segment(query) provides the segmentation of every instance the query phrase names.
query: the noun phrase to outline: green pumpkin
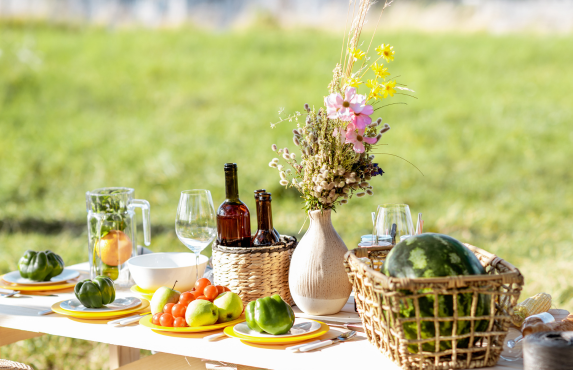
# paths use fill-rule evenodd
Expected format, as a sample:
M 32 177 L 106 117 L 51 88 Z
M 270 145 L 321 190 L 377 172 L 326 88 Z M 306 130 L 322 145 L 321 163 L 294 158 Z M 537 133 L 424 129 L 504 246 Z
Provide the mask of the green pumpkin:
M 62 258 L 49 250 L 37 252 L 28 249 L 19 261 L 18 266 L 21 277 L 36 281 L 50 281 L 52 277 L 59 275 L 63 272 L 65 264 Z
M 107 304 L 112 303 L 115 299 L 115 290 L 113 282 L 108 276 L 98 276 L 92 280 L 87 279 L 77 283 L 74 289 L 75 296 L 86 308 L 100 308 Z

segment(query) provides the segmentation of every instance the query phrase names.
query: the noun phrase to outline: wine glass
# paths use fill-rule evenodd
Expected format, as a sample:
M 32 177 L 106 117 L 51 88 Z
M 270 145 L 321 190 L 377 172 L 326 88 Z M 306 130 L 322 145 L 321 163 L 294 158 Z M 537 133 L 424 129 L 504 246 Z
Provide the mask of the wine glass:
M 387 239 L 392 237 L 392 231 L 395 226 L 395 236 L 392 240 L 392 244 L 395 244 L 399 242 L 403 236 L 410 236 L 414 235 L 414 230 L 409 206 L 405 204 L 383 204 L 378 206 L 374 230 L 376 244 L 378 244 L 379 239 L 382 238 Z
M 175 228 L 177 236 L 181 242 L 195 254 L 196 260 L 196 282 L 198 279 L 198 274 L 199 254 L 213 241 L 216 236 L 216 216 L 210 191 L 202 189 L 188 190 L 182 191 L 178 207 L 175 223 Z

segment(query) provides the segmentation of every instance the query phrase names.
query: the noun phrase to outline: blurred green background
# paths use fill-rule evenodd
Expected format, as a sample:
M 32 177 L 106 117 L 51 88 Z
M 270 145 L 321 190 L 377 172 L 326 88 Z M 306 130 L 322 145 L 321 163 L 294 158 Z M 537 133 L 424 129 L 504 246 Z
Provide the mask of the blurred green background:
M 292 149 L 292 123 L 284 122 L 271 130 L 269 122 L 277 122 L 279 106 L 287 112 L 302 111 L 303 103 L 321 104 L 340 52 L 340 36 L 326 32 L 300 29 L 251 28 L 232 32 L 211 32 L 188 28 L 173 30 L 113 29 L 6 22 L 0 24 L 0 251 L 0 274 L 15 270 L 20 256 L 26 249 L 50 249 L 62 255 L 68 265 L 87 260 L 85 191 L 104 186 L 135 187 L 136 197 L 151 202 L 152 251 L 186 251 L 174 234 L 174 217 L 181 189 L 210 188 L 216 205 L 224 199 L 223 163 L 238 162 L 241 199 L 253 210 L 252 191 L 262 187 L 273 193 L 274 227 L 284 234 L 298 235 L 305 218 L 297 192 L 280 188 L 278 174 L 267 165 L 272 158 L 271 144 Z M 377 151 L 401 156 L 419 167 L 423 175 L 406 162 L 387 154 L 376 157 L 386 174 L 372 181 L 375 196 L 352 200 L 333 215 L 334 226 L 351 249 L 372 229 L 370 213 L 381 203 L 408 203 L 414 215 L 424 213 L 425 231 L 445 233 L 499 255 L 519 268 L 527 279 L 522 299 L 542 291 L 552 294 L 555 307 L 573 309 L 573 241 L 572 208 L 573 110 L 569 90 L 573 83 L 573 39 L 569 36 L 543 35 L 507 35 L 393 32 L 378 32 L 374 43 L 391 43 L 397 52 L 389 70 L 416 92 L 417 100 L 397 95 L 391 102 L 408 102 L 376 111 L 392 128 Z M 47 336 L 1 348 L 0 357 L 32 363 L 37 369 L 102 368 L 107 360 L 105 347 L 87 342 Z M 56 354 L 79 347 L 96 350 L 67 360 Z M 52 355 L 29 357 L 40 348 L 57 348 Z

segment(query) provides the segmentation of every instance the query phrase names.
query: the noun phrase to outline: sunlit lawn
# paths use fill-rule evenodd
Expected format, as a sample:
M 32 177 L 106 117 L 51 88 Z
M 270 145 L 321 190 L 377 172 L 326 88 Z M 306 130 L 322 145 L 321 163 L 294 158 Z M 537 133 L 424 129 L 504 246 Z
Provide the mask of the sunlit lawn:
M 81 29 L 24 26 L 16 27 L 0 26 L 0 220 L 17 226 L 23 222 L 67 221 L 81 225 L 85 220 L 85 190 L 106 186 L 135 187 L 137 197 L 151 201 L 152 225 L 161 225 L 168 233 L 152 235 L 152 250 L 181 251 L 185 250 L 171 232 L 180 189 L 211 188 L 216 205 L 222 201 L 224 181 L 222 167 L 225 162 L 238 162 L 241 197 L 252 208 L 252 190 L 264 187 L 272 193 L 275 227 L 284 234 L 297 234 L 305 219 L 297 193 L 280 188 L 277 173 L 266 164 L 272 159 L 271 144 L 293 148 L 290 132 L 294 124 L 286 122 L 271 130 L 269 123 L 277 120 L 279 106 L 290 112 L 301 110 L 304 103 L 321 104 L 334 67 L 339 58 L 340 37 L 316 31 L 256 30 L 216 34 L 187 29 L 173 31 Z M 524 297 L 544 290 L 554 296 L 555 306 L 573 309 L 573 273 L 570 266 L 573 255 L 572 195 L 570 163 L 573 156 L 573 112 L 569 90 L 573 83 L 573 39 L 565 36 L 416 34 L 380 32 L 375 41 L 395 44 L 396 61 L 388 65 L 400 81 L 416 91 L 417 100 L 397 95 L 392 102 L 408 102 L 408 106 L 395 105 L 376 112 L 392 127 L 377 152 L 400 156 L 417 165 L 423 175 L 408 163 L 387 154 L 377 158 L 386 175 L 373 181 L 375 196 L 352 200 L 333 216 L 334 225 L 350 248 L 371 230 L 370 212 L 380 203 L 407 202 L 414 213 L 424 212 L 425 230 L 446 233 L 494 253 L 518 266 L 526 278 Z M 27 249 L 53 249 L 61 254 L 69 265 L 86 260 L 86 235 L 71 231 L 48 236 L 31 232 L 0 233 L 0 274 L 15 269 L 19 256 Z M 38 350 L 28 343 L 0 348 L 0 357 L 31 362 L 39 368 L 64 368 L 68 362 L 61 357 L 27 357 Z M 107 361 L 107 352 L 102 350 L 97 357 L 82 360 L 97 368 Z M 30 340 L 51 348 L 59 345 L 58 338 Z

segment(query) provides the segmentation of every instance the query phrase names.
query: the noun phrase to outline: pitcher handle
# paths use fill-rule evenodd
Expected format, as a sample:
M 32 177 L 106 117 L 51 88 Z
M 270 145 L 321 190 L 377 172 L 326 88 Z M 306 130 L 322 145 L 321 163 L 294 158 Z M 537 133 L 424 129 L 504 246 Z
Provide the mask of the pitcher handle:
M 150 246 L 150 205 L 148 201 L 138 199 L 134 199 L 129 202 L 134 207 L 141 208 L 143 217 L 143 222 L 144 242 L 146 246 Z

